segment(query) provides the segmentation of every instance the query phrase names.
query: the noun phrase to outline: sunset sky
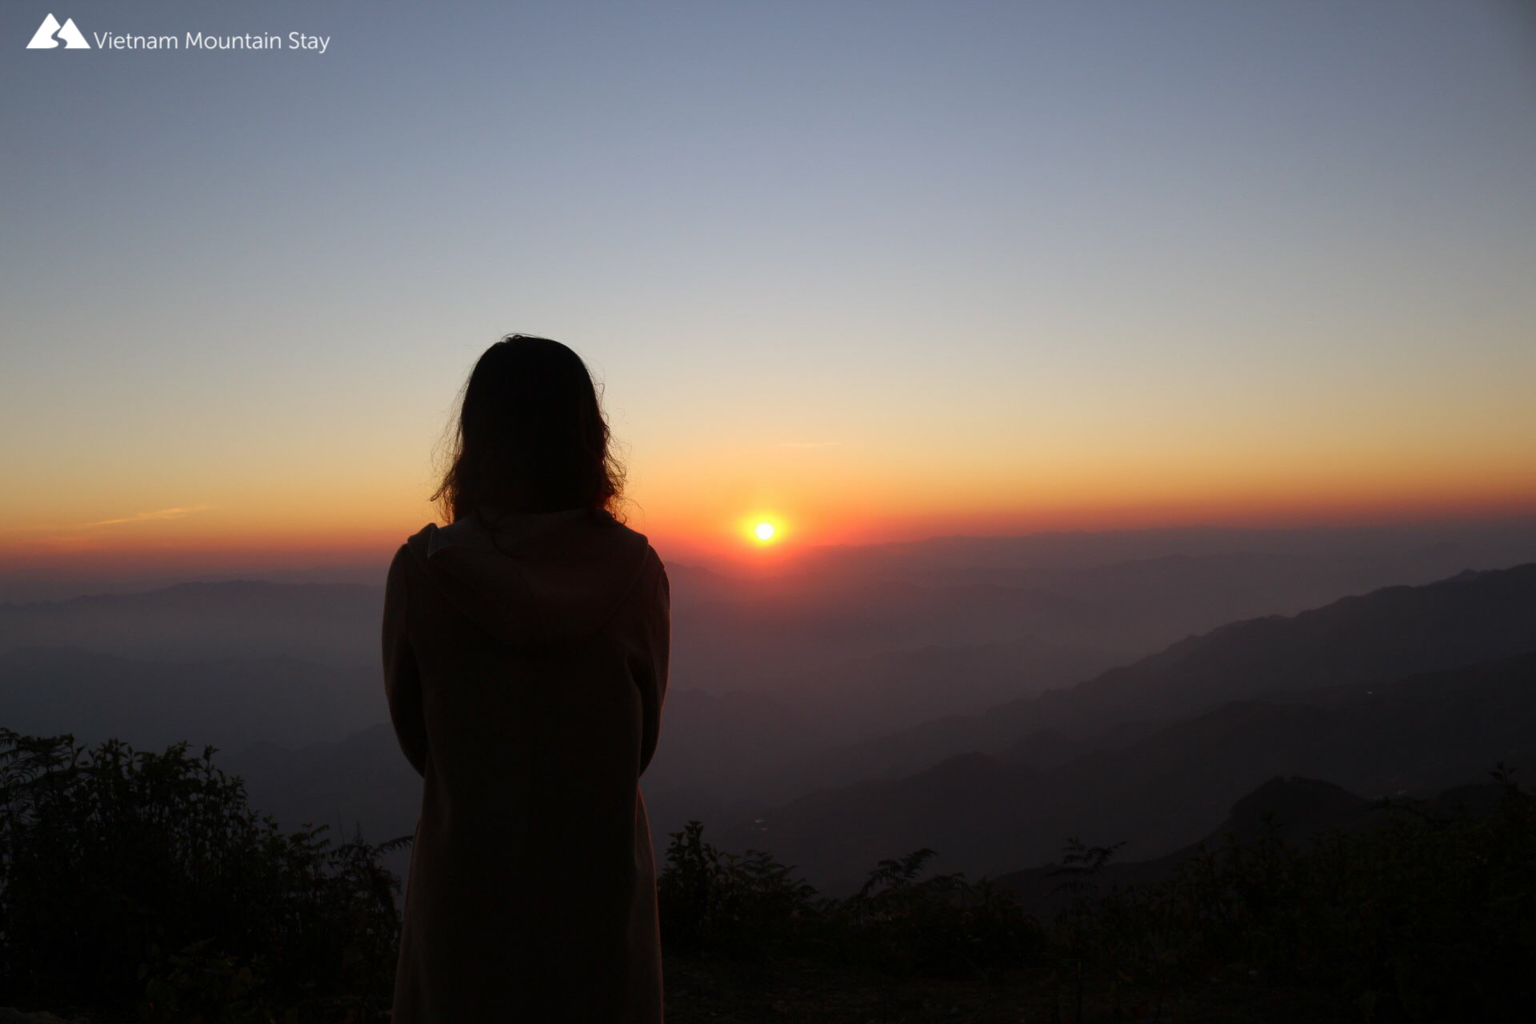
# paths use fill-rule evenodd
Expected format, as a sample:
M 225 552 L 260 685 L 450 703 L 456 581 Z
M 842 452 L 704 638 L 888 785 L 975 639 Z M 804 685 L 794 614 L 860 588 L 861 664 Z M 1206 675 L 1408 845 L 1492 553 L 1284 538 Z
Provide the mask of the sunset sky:
M 1289 523 L 1531 513 L 1536 501 L 1536 19 L 1516 0 L 1433 2 L 766 3 L 158 4 L 7 3 L 0 37 L 0 569 L 96 561 L 197 560 L 269 550 L 297 560 L 386 551 L 430 519 L 433 460 L 457 391 L 479 351 L 505 332 L 543 333 L 574 346 L 604 382 L 610 421 L 629 454 L 633 522 L 667 555 L 752 548 L 751 525 L 773 520 L 782 546 L 974 533 L 1207 522 Z M 104 51 L 93 33 L 188 33 L 326 35 L 328 51 Z M 91 52 L 24 48 L 49 10 L 92 40 Z

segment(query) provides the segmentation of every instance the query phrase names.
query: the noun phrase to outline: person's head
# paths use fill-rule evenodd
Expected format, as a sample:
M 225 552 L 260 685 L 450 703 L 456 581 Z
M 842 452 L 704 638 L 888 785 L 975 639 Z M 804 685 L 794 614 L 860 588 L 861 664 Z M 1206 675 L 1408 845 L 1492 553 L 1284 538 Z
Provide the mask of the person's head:
M 591 375 L 581 358 L 567 346 L 549 339 L 512 334 L 490 347 L 478 360 L 464 388 L 445 473 L 433 497 L 449 522 L 483 513 L 543 512 L 579 508 L 616 514 L 623 481 L 623 469 L 610 450 L 610 434 Z

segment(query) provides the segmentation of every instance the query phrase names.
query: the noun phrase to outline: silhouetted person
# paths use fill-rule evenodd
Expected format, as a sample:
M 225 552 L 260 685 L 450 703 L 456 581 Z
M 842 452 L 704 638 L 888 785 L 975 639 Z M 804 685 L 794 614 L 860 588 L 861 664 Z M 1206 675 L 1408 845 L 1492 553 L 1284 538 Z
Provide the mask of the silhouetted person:
M 622 479 L 590 375 L 577 354 L 556 341 L 514 335 L 492 346 L 478 361 L 464 391 L 453 460 L 437 493 L 450 526 L 427 525 L 398 549 L 389 571 L 383 625 L 384 668 L 390 712 L 401 747 L 425 783 L 411 860 L 394 999 L 394 1024 L 473 1024 L 492 1021 L 657 1022 L 663 1015 L 653 847 L 638 781 L 656 749 L 669 657 L 669 588 L 664 566 L 645 538 L 613 517 Z

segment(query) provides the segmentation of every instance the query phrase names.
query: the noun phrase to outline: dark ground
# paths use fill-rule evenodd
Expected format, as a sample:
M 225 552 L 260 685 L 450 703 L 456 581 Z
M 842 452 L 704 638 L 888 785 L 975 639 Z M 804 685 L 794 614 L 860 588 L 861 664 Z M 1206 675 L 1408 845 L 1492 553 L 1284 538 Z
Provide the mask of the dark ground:
M 1073 994 L 1063 986 L 1057 1003 L 1049 971 L 1022 972 L 989 980 L 897 979 L 881 974 L 798 960 L 783 960 L 759 965 L 670 955 L 666 958 L 667 1024 L 958 1024 L 1094 1024 L 1123 1021 L 1154 1021 L 1163 1024 L 1343 1024 L 1367 1019 L 1359 1009 L 1351 1013 L 1324 995 L 1261 985 L 1243 974 L 1207 979 L 1194 993 L 1167 993 L 1159 1003 L 1157 994 L 1128 987 L 1122 991 L 1118 1013 L 1106 981 L 1085 991 L 1080 1022 Z M 66 1009 L 55 1008 L 57 1014 L 0 1007 L 0 1024 L 129 1024 L 134 1018 L 97 1015 L 77 1019 Z
M 805 1022 L 809 1024 L 920 1024 L 963 1021 L 993 1024 L 1077 1024 L 1075 996 L 1063 989 L 1057 1017 L 1049 972 L 1029 972 L 987 981 L 905 980 L 800 961 L 756 965 L 674 957 L 666 960 L 667 1024 L 757 1024 L 761 1022 Z M 1324 1024 L 1361 1019 L 1360 1013 L 1346 1014 L 1335 1002 L 1315 994 L 1262 986 L 1247 977 L 1211 978 L 1193 994 L 1166 994 L 1159 1009 L 1156 993 L 1124 989 L 1118 1014 L 1105 984 L 1083 998 L 1082 1023 L 1141 1020 L 1185 1024 Z

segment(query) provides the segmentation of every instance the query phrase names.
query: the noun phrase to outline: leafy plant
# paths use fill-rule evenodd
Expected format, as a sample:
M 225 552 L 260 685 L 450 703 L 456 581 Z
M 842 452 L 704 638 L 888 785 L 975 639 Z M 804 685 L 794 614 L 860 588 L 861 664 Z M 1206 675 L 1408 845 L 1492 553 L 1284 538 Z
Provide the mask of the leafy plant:
M 712 951 L 740 957 L 758 957 L 798 936 L 804 925 L 820 913 L 821 907 L 813 887 L 793 877 L 793 871 L 760 850 L 739 854 L 722 852 L 702 838 L 702 823 L 691 820 L 682 832 L 672 833 L 666 856 L 666 868 L 657 884 L 662 931 L 674 948 L 691 952 Z
M 1058 942 L 1069 943 L 1086 969 L 1163 993 L 1209 977 L 1238 974 L 1264 983 L 1329 993 L 1368 1021 L 1445 1021 L 1513 1019 L 1526 1014 L 1523 978 L 1536 958 L 1536 797 L 1514 783 L 1502 766 L 1493 774 L 1502 791 L 1491 813 L 1438 812 L 1420 804 L 1382 801 L 1377 828 L 1321 834 L 1303 847 L 1283 844 L 1271 822 L 1256 835 L 1202 850 L 1165 882 L 1121 888 L 1096 901 L 1084 901 L 1059 923 Z
M 695 821 L 673 836 L 659 885 L 662 933 L 670 950 L 758 958 L 775 952 L 879 969 L 892 974 L 943 977 L 976 975 L 1022 964 L 1037 953 L 1043 935 L 1037 923 L 1022 912 L 1013 896 L 986 880 L 969 884 L 961 874 L 925 875 L 933 850 L 922 849 L 876 865 L 859 891 L 844 901 L 826 899 L 765 852 L 724 853 L 702 839 L 702 825 Z
M 0 728 L 0 1000 L 127 1010 L 138 999 L 142 1019 L 245 1022 L 293 1014 L 293 1020 L 365 1020 L 387 1013 L 400 923 L 394 900 L 399 883 L 378 861 L 385 848 L 355 841 L 333 846 L 320 827 L 287 833 L 248 806 L 243 783 L 215 767 L 212 747 L 195 756 L 181 743 L 161 753 L 137 752 L 117 741 L 79 748 L 70 736 L 33 738 Z

